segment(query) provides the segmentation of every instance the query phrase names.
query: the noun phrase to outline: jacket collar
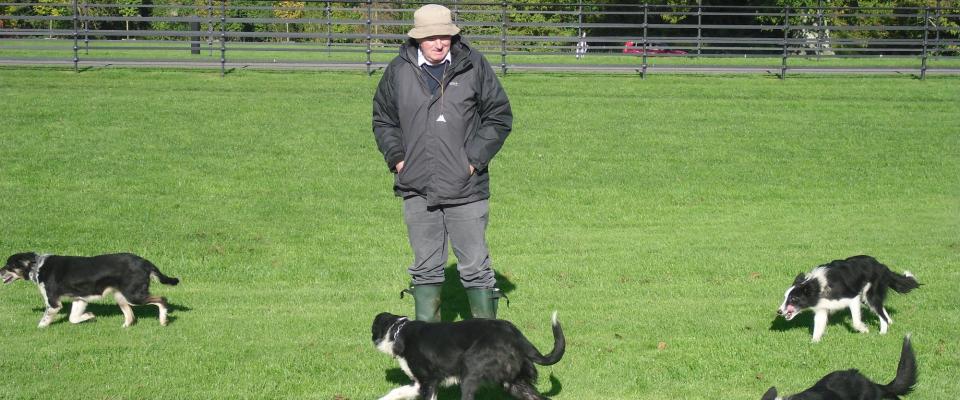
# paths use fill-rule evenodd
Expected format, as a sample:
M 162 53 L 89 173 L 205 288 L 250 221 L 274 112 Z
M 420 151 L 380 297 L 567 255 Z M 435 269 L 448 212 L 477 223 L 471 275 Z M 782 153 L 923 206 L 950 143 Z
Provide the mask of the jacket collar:
M 445 62 L 451 62 L 452 60 L 451 51 L 448 51 L 444 59 L 441 63 L 437 64 L 432 64 L 423 56 L 422 52 L 418 47 L 417 52 L 417 65 L 419 66 L 428 65 L 432 66 L 441 64 Z

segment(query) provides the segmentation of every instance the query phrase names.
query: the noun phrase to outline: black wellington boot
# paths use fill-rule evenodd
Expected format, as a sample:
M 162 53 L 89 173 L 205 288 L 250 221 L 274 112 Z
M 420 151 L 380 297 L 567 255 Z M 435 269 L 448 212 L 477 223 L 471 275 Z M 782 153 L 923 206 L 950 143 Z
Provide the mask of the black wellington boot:
M 401 299 L 404 293 L 409 293 L 414 297 L 415 303 L 415 320 L 427 322 L 440 322 L 440 311 L 441 293 L 442 285 L 411 285 L 411 287 L 401 292 Z
M 496 319 L 498 304 L 500 298 L 505 297 L 501 291 L 497 288 L 471 288 L 466 290 L 468 300 L 473 318 L 481 318 Z

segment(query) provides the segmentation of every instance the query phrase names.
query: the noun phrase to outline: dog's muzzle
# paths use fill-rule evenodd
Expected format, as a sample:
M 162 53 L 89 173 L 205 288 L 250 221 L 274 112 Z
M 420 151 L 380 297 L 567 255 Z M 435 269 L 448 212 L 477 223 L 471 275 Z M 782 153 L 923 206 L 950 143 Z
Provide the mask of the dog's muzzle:
M 792 320 L 797 314 L 795 307 L 791 306 L 788 306 L 785 310 L 783 309 L 778 309 L 777 311 L 778 315 L 782 316 L 788 321 Z

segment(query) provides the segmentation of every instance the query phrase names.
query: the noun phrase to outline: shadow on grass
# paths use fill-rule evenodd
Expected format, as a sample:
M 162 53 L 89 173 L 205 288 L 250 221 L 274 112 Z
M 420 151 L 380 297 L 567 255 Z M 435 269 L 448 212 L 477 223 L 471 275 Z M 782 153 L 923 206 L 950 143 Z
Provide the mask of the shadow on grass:
M 551 372 L 549 378 L 551 385 L 550 389 L 546 392 L 542 393 L 544 396 L 548 397 L 555 396 L 561 393 L 562 389 L 562 385 L 558 379 Z
M 809 334 L 813 334 L 813 326 L 814 312 L 806 311 L 800 314 L 792 320 L 788 321 L 777 315 L 771 322 L 770 331 L 784 332 L 792 329 L 807 328 Z M 848 332 L 858 332 L 853 328 L 851 317 L 848 309 L 844 309 L 836 312 L 829 316 L 827 325 L 827 331 L 832 326 L 842 322 Z M 863 322 L 873 331 L 879 331 L 879 318 L 865 307 L 861 313 Z M 897 313 L 895 308 L 886 307 L 887 311 L 891 318 Z
M 500 388 L 488 385 L 480 389 L 476 394 L 476 400 L 513 400 L 513 398 L 506 393 Z M 409 385 L 413 382 L 398 368 L 394 368 L 386 371 L 386 380 L 399 386 Z M 453 387 L 441 388 L 438 393 L 437 400 L 454 400 L 462 398 L 458 385 Z M 554 375 L 550 374 L 549 379 L 551 386 L 549 390 L 542 393 L 543 396 L 550 397 L 560 394 L 562 390 L 562 385 L 558 378 Z
M 97 317 L 105 317 L 122 316 L 122 311 L 116 304 L 108 303 L 87 303 L 86 312 L 92 313 Z M 133 305 L 132 309 L 137 320 L 135 324 L 152 320 L 156 323 L 159 323 L 159 308 L 153 305 L 143 305 L 139 306 Z M 175 313 L 182 311 L 192 311 L 190 307 L 185 306 L 174 303 L 168 301 L 168 324 L 175 322 L 177 318 Z M 69 322 L 69 314 L 73 303 L 64 302 L 62 308 L 57 317 L 51 325 L 54 325 Z M 46 309 L 40 307 L 36 307 L 32 310 L 41 313 Z M 84 323 L 96 322 L 96 319 Z

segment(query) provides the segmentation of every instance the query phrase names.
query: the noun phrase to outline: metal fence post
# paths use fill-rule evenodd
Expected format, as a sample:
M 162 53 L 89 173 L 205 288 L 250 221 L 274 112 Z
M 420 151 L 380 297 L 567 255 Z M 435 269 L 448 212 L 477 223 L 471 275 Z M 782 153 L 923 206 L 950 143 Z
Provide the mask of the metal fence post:
M 818 0 L 818 6 L 817 10 L 818 26 L 817 38 L 816 57 L 817 61 L 820 61 L 821 56 L 823 48 L 823 37 L 825 33 L 824 20 L 822 4 L 822 0 Z
M 920 78 L 921 80 L 925 80 L 925 76 L 927 68 L 928 47 L 929 19 L 929 7 L 924 7 L 923 13 L 924 25 L 924 31 L 922 43 L 921 69 Z
M 785 6 L 783 14 L 784 16 L 783 28 L 782 59 L 780 79 L 782 80 L 785 79 L 785 74 L 787 70 L 788 48 L 788 41 L 790 28 L 790 24 L 789 20 L 790 16 L 790 6 Z
M 213 51 L 213 5 L 213 0 L 207 0 L 208 33 L 207 37 L 208 51 L 209 49 L 208 55 L 212 57 Z
M 326 1 L 325 4 L 326 33 L 326 47 L 328 58 L 330 54 L 331 45 L 332 41 L 332 20 L 331 13 L 332 13 L 330 1 Z
M 934 24 L 935 32 L 935 43 L 934 48 L 937 49 L 933 52 L 935 57 L 936 56 L 940 55 L 942 51 L 942 45 L 940 35 L 940 29 L 939 22 L 941 17 L 942 11 L 940 0 L 938 0 L 936 7 L 936 13 L 934 19 L 937 22 Z
M 226 15 L 226 0 L 221 0 L 220 32 L 220 44 L 221 56 L 220 60 L 221 64 L 221 77 L 225 77 L 225 66 L 226 58 L 225 60 L 226 47 L 225 43 Z
M 367 8 L 366 31 L 366 67 L 368 76 L 372 75 L 371 67 L 372 37 L 371 33 L 372 19 L 372 0 L 367 0 Z
M 507 2 L 502 0 L 501 5 L 501 35 L 500 39 L 501 43 L 501 71 L 504 76 L 507 72 L 507 64 L 506 60 L 507 54 L 506 48 L 507 38 Z
M 700 56 L 702 48 L 702 2 L 698 0 L 697 17 L 697 55 Z
M 647 66 L 648 30 L 648 4 L 644 2 L 643 9 L 643 24 L 642 51 L 642 55 L 641 78 L 645 79 L 646 76 Z
M 79 46 L 78 48 L 79 28 L 79 8 L 77 0 L 72 1 L 73 8 L 72 13 L 73 11 L 73 40 L 74 38 L 73 51 L 74 55 L 73 60 L 75 72 L 79 72 L 78 65 L 79 60 L 78 55 Z
M 85 55 L 89 55 L 89 25 L 88 18 L 83 17 L 89 15 L 89 7 L 88 3 L 84 0 L 82 9 L 84 10 L 81 16 L 82 20 L 81 21 L 83 27 L 84 33 Z
M 584 33 L 583 24 L 583 4 L 582 0 L 578 0 L 577 9 L 578 28 L 577 29 L 577 42 L 575 45 L 575 50 L 576 56 L 578 60 L 585 54 L 586 46 L 586 41 Z M 584 45 L 582 50 L 585 53 L 581 54 L 580 52 L 581 50 L 580 46 L 582 40 Z

